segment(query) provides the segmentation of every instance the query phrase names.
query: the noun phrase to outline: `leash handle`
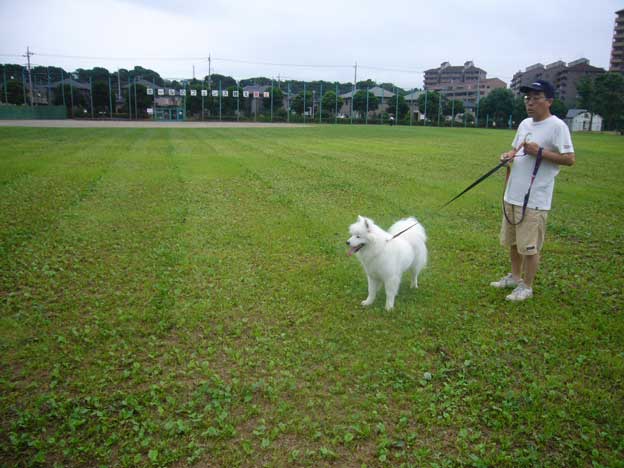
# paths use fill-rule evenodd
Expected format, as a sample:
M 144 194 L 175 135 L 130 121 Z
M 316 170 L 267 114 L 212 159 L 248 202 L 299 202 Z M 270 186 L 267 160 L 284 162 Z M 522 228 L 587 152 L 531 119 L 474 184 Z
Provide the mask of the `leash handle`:
M 523 147 L 527 140 L 530 134 L 530 133 L 525 136 L 525 138 L 523 141 L 518 147 L 514 149 L 514 153 L 512 157 L 511 158 L 507 160 L 506 170 L 505 183 L 505 191 L 507 186 L 510 175 L 511 169 L 508 163 L 513 161 L 517 154 Z
M 509 220 L 509 218 L 505 209 L 504 200 L 504 195 L 507 187 L 507 183 L 509 176 L 510 170 L 508 166 L 507 170 L 507 175 L 505 187 L 505 191 L 503 193 L 503 213 L 506 220 L 510 225 L 519 225 L 523 220 L 525 216 L 531 190 L 535 179 L 543 158 L 543 154 L 544 148 L 540 146 L 537 153 L 535 165 L 532 174 L 529 187 L 523 201 L 522 212 L 521 217 L 519 221 L 515 223 Z M 512 217 L 513 215 L 513 207 L 512 209 Z

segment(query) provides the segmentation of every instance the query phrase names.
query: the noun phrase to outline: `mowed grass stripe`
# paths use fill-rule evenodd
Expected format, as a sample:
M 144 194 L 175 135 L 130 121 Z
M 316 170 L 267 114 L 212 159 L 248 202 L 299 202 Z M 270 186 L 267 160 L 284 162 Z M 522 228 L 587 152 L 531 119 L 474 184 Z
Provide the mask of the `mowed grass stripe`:
M 340 188 L 336 194 L 335 204 L 343 203 L 353 211 L 377 218 L 380 208 L 384 217 L 378 220 L 383 224 L 392 222 L 400 216 L 415 215 L 420 218 L 434 216 L 443 202 L 455 194 L 448 188 L 453 186 L 446 181 L 446 171 L 443 175 L 444 179 L 430 177 L 431 172 L 427 169 L 428 165 L 461 156 L 462 148 L 458 147 L 453 150 L 456 154 L 430 154 L 425 157 L 410 155 L 408 161 L 378 152 L 371 152 L 368 145 L 364 151 L 358 147 L 362 144 L 355 138 L 351 139 L 347 138 L 340 146 L 335 145 L 335 149 L 329 150 L 319 144 L 309 143 L 296 148 L 294 154 L 285 145 L 280 153 L 290 155 L 287 159 L 290 164 L 298 165 L 306 171 L 317 172 L 324 184 L 332 188 Z M 348 200 L 342 201 L 340 194 L 351 196 Z M 416 138 L 413 142 L 413 147 L 420 147 Z M 409 153 L 411 145 L 407 145 L 405 152 Z M 266 146 L 267 137 L 263 137 L 265 142 L 260 147 Z M 364 204 L 372 204 L 374 208 L 369 208 Z
M 47 380 L 51 386 L 40 388 L 39 404 L 50 404 L 51 393 L 65 398 L 58 418 L 46 416 L 48 431 L 65 430 L 68 415 L 88 406 L 80 395 L 88 388 L 89 400 L 108 409 L 100 413 L 101 431 L 86 431 L 82 440 L 96 453 L 110 448 L 106 428 L 128 405 L 128 401 L 139 402 L 146 392 L 131 389 L 145 380 L 144 372 L 138 372 L 137 379 L 128 379 L 128 372 L 138 368 L 150 374 L 171 358 L 161 352 L 171 347 L 155 341 L 154 337 L 167 332 L 176 322 L 169 312 L 174 303 L 174 270 L 178 263 L 178 235 L 185 205 L 180 203 L 183 193 L 175 165 L 175 148 L 170 145 L 171 135 L 160 137 L 141 131 L 131 134 L 132 147 L 114 169 L 114 177 L 103 179 L 96 196 L 76 207 L 56 238 L 46 248 L 48 258 L 66 258 L 68 248 L 75 263 L 54 269 L 56 280 L 50 282 L 52 292 L 36 288 L 32 296 L 33 310 L 42 316 L 40 323 L 30 318 L 32 336 L 49 337 L 42 339 L 26 339 L 27 346 L 10 354 L 11 362 L 21 362 L 25 354 L 41 354 L 45 357 L 24 367 L 20 372 Z M 54 297 L 44 309 L 37 305 L 46 302 L 39 294 Z M 20 314 L 11 318 L 21 322 L 25 318 Z M 26 311 L 28 299 L 20 307 Z
M 132 139 L 125 157 L 114 164 L 113 172 L 104 176 L 91 196 L 72 206 L 60 215 L 54 230 L 47 232 L 45 239 L 34 240 L 21 256 L 27 260 L 20 270 L 19 286 L 11 295 L 8 304 L 19 309 L 26 306 L 37 312 L 32 318 L 39 318 L 47 325 L 62 328 L 79 325 L 92 319 L 90 312 L 109 313 L 121 305 L 142 307 L 153 298 L 154 278 L 154 267 L 158 265 L 158 253 L 152 253 L 161 241 L 155 234 L 167 235 L 167 227 L 176 216 L 150 217 L 150 208 L 158 214 L 167 209 L 165 198 L 176 190 L 166 191 L 170 163 L 165 161 L 163 178 L 157 179 L 144 162 L 140 167 L 132 166 L 132 155 L 144 160 L 153 153 L 150 148 L 141 149 L 149 141 L 140 137 Z M 177 213 L 177 202 L 169 202 L 175 205 L 170 211 Z M 17 316 L 21 320 L 28 320 L 29 316 Z M 166 248 L 164 257 L 173 249 Z M 148 159 L 153 163 L 157 156 Z
M 114 145 L 105 139 L 98 138 L 94 135 L 87 138 L 78 145 L 71 145 L 67 148 L 58 143 L 48 144 L 48 149 L 38 156 L 24 156 L 24 159 L 30 159 L 33 169 L 25 173 L 15 172 L 16 176 L 0 188 L 0 224 L 1 228 L 0 249 L 5 255 L 33 237 L 53 229 L 63 211 L 88 196 L 114 157 L 101 159 L 98 154 L 114 154 Z M 23 151 L 29 151 L 20 145 Z M 123 153 L 128 148 L 122 148 Z
M 49 171 L 50 165 L 58 163 L 57 147 L 63 148 L 66 153 L 71 153 L 83 148 L 85 141 L 78 138 L 72 138 L 72 130 L 61 130 L 55 133 L 48 130 L 24 128 L 22 132 L 12 132 L 11 129 L 1 128 L 0 133 L 2 144 L 0 148 L 0 188 L 20 177 L 33 172 Z

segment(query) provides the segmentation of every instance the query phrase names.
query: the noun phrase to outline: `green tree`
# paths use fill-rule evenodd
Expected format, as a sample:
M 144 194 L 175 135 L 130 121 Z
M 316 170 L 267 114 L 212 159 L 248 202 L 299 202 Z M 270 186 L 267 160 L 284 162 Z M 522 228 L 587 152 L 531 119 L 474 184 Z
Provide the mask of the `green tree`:
M 304 111 L 304 98 L 303 91 L 294 97 L 291 102 L 291 109 L 295 111 L 298 114 L 302 115 Z M 305 107 L 308 108 L 311 106 L 312 100 L 312 94 L 310 91 L 306 91 L 305 96 Z
M 609 72 L 594 78 L 595 99 L 595 111 L 603 117 L 606 129 L 610 130 L 621 129 L 622 122 L 624 119 L 624 76 L 615 72 Z
M 99 67 L 95 67 L 92 69 L 86 69 L 78 68 L 72 73 L 77 76 L 77 80 L 83 82 L 88 82 L 91 78 L 94 82 L 99 80 L 102 81 L 107 81 L 110 74 L 106 69 Z
M 256 78 L 252 78 L 241 80 L 239 84 L 241 88 L 252 85 L 265 86 L 270 86 L 273 80 L 269 78 L 265 77 L 254 77 Z M 214 84 L 214 80 L 213 78 L 213 82 Z M 214 74 L 213 77 L 215 76 Z
M 68 115 L 73 116 L 75 112 L 81 111 L 89 106 L 88 100 L 85 94 L 75 87 L 65 84 L 62 89 L 61 85 L 56 87 L 54 94 L 53 104 L 58 105 L 63 105 L 63 92 L 65 97 L 65 105 L 68 111 Z M 72 106 L 72 101 L 73 103 L 73 109 Z
M 336 94 L 334 90 L 329 90 L 323 95 L 322 100 L 323 112 L 329 115 L 334 115 L 336 112 L 336 106 L 339 111 L 343 104 L 343 99 L 339 96 L 336 100 Z M 335 104 L 337 100 L 337 105 Z
M 567 107 L 564 102 L 556 98 L 555 98 L 551 106 L 551 114 L 555 115 L 561 119 L 565 119 L 565 118 L 567 114 Z
M 398 97 L 396 96 L 389 101 L 387 111 L 392 114 L 396 116 L 397 120 L 405 118 L 408 114 L 409 110 L 409 107 L 405 100 L 404 96 L 402 94 L 398 94 Z
M 22 65 L 14 64 L 4 64 L 0 66 L 0 79 L 4 79 L 5 73 L 6 71 L 6 77 L 7 81 L 14 80 L 21 81 L 25 69 Z
M 453 115 L 462 114 L 464 111 L 464 104 L 462 100 L 457 100 L 445 99 L 443 102 L 443 115 L 452 117 Z
M 273 89 L 269 88 L 268 90 L 271 94 L 269 98 L 263 98 L 263 106 L 266 111 L 270 112 L 271 106 L 271 98 L 273 101 L 273 111 L 275 112 L 280 109 L 283 105 L 283 100 L 284 94 L 282 90 L 277 87 L 273 87 Z
M 418 106 L 421 113 L 425 115 L 426 119 L 430 120 L 434 120 L 437 116 L 439 106 L 440 102 L 441 96 L 438 92 L 427 91 L 427 92 L 421 94 L 418 98 Z
M 47 83 L 48 75 L 51 83 L 53 83 L 61 80 L 61 76 L 67 76 L 68 74 L 62 68 L 50 66 L 46 67 L 40 66 L 36 66 L 32 68 L 33 77 L 36 76 L 38 83 Z
M 480 113 L 481 117 L 485 116 L 489 116 L 490 121 L 494 121 L 497 127 L 502 128 L 506 127 L 508 122 L 509 116 L 513 114 L 514 106 L 514 96 L 511 90 L 504 88 L 500 88 L 494 90 L 483 99 L 480 102 Z
M 223 75 L 219 74 L 211 74 L 210 77 L 210 84 L 212 89 L 219 89 L 219 84 L 222 90 L 231 87 L 236 87 L 237 83 L 235 79 L 230 76 Z M 209 81 L 206 75 L 205 80 L 208 86 Z
M 595 110 L 595 93 L 594 84 L 593 80 L 589 77 L 585 77 L 577 83 L 577 93 L 579 97 L 577 102 L 578 108 L 584 109 L 590 112 L 590 123 L 589 127 L 591 130 L 593 123 L 593 118 Z
M 128 88 L 126 92 L 131 94 L 131 112 L 134 119 L 135 115 L 135 110 L 141 116 L 145 117 L 147 114 L 147 108 L 153 106 L 153 96 L 147 95 L 147 89 L 144 85 L 136 84 L 136 96 L 135 94 L 134 85 Z M 128 98 L 128 94 L 126 94 L 126 98 L 124 106 L 124 111 L 128 112 L 128 106 L 129 102 Z
M 512 115 L 512 120 L 513 125 L 517 127 L 521 121 L 527 118 L 528 116 L 526 112 L 526 108 L 523 96 L 515 96 L 514 101 Z
M 93 101 L 94 107 L 96 112 L 109 112 L 110 102 L 108 80 L 106 82 L 100 81 L 93 82 L 92 91 L 93 89 Z M 115 97 L 113 94 L 112 99 L 113 104 L 115 101 Z
M 8 102 L 12 104 L 24 104 L 24 91 L 23 82 L 16 80 L 7 80 L 7 94 Z M 3 98 L 4 101 L 4 90 L 2 90 Z
M 153 81 L 159 86 L 164 86 L 164 81 L 157 72 L 153 71 L 154 70 L 144 68 L 140 66 L 135 66 L 133 70 L 129 72 L 131 77 L 139 79 L 143 79 L 151 82 Z
M 590 77 L 586 77 L 577 82 L 577 93 L 579 97 L 577 101 L 577 104 L 579 108 L 592 112 L 595 105 L 595 96 L 594 81 Z
M 202 81 L 196 80 L 191 80 L 187 90 L 187 115 L 194 115 L 200 117 L 202 109 L 202 98 L 201 94 L 202 86 Z M 196 94 L 195 96 L 191 96 L 191 90 L 195 90 Z
M 358 90 L 369 89 L 373 88 L 374 87 L 378 85 L 373 81 L 374 80 L 369 79 L 365 81 L 361 81 L 357 82 L 356 87 Z

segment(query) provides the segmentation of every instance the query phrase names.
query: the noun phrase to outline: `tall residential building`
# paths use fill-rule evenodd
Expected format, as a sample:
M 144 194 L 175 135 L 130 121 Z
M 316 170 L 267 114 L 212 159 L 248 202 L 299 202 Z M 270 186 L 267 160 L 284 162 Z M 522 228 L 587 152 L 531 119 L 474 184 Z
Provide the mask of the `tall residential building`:
M 577 89 L 577 85 L 580 80 L 586 77 L 594 77 L 606 72 L 604 69 L 590 65 L 589 60 L 584 58 L 580 58 L 567 64 L 562 61 L 558 61 L 545 66 L 540 63 L 535 64 L 528 67 L 524 71 L 519 71 L 513 76 L 510 87 L 515 94 L 520 95 L 520 87 L 527 85 L 539 79 L 543 79 L 551 82 L 555 88 L 555 97 L 564 102 L 567 107 L 576 107 L 578 98 Z
M 475 81 L 486 78 L 486 71 L 474 66 L 473 61 L 466 61 L 463 66 L 451 66 L 449 62 L 443 62 L 439 68 L 426 70 L 424 73 L 424 88 L 428 90 L 431 86 L 455 82 L 459 82 L 463 83 Z
M 613 38 L 610 66 L 609 70 L 624 73 L 624 9 L 623 9 L 616 12 L 617 18 L 616 16 Z
M 594 78 L 606 72 L 603 68 L 596 67 L 589 64 L 589 60 L 584 59 L 580 59 L 569 63 L 567 67 L 557 74 L 557 77 L 554 83 L 555 87 L 559 94 L 559 98 L 565 103 L 568 108 L 572 108 L 577 106 L 579 97 L 577 90 L 578 83 L 584 78 Z
M 480 68 L 476 67 L 472 61 L 466 61 L 463 66 L 453 66 L 448 62 L 443 62 L 439 68 L 426 70 L 424 74 L 424 86 L 425 90 L 438 92 L 450 99 L 461 100 L 467 110 L 474 111 L 477 100 L 485 97 L 493 90 L 499 88 L 506 88 L 506 83 L 497 78 L 487 78 L 487 72 Z

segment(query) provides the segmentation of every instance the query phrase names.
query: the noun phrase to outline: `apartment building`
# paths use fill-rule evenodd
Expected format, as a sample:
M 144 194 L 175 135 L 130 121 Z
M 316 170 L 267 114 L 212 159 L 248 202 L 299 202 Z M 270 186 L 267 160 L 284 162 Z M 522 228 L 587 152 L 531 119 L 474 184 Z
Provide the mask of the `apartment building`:
M 487 78 L 487 72 L 479 67 L 476 67 L 472 61 L 466 61 L 463 66 L 453 66 L 448 62 L 443 62 L 440 67 L 433 69 L 426 70 L 424 74 L 424 88 L 428 91 L 432 91 L 437 92 L 445 96 L 449 99 L 461 100 L 468 111 L 474 112 L 476 105 L 478 99 L 482 99 L 495 89 L 508 87 L 505 82 L 497 78 Z
M 546 65 L 539 63 L 529 66 L 523 71 L 519 71 L 513 76 L 510 87 L 516 95 L 520 95 L 520 88 L 540 79 L 546 80 L 551 82 L 555 88 L 555 97 L 564 102 L 567 107 L 571 108 L 576 106 L 578 99 L 577 86 L 580 80 L 586 77 L 592 78 L 606 72 L 604 69 L 590 65 L 590 61 L 585 58 L 580 58 L 576 60 L 568 63 L 559 61 Z
M 623 9 L 616 12 L 616 17 L 613 38 L 611 57 L 609 71 L 614 71 L 624 73 L 624 9 Z

